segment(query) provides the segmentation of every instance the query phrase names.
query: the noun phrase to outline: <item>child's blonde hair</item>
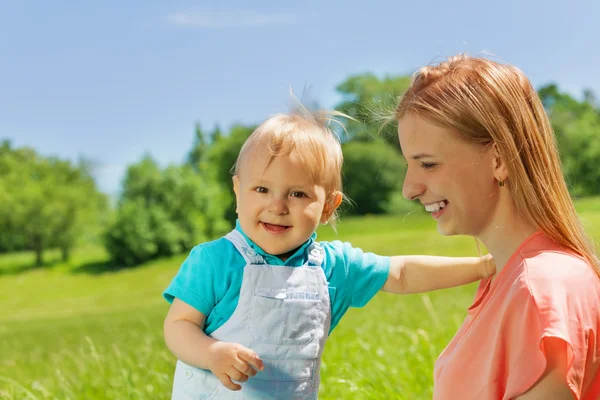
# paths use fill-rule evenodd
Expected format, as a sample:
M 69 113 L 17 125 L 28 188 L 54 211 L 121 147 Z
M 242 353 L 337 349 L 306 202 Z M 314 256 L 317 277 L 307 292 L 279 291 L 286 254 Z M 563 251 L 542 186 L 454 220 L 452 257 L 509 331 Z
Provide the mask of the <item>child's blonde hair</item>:
M 579 219 L 568 191 L 562 171 L 555 138 L 547 115 L 537 93 L 527 78 L 518 68 L 489 60 L 461 54 L 450 58 L 436 66 L 429 66 L 422 68 L 414 74 L 409 88 L 402 98 L 396 110 L 395 117 L 399 119 L 408 112 L 414 112 L 436 124 L 446 127 L 458 132 L 471 141 L 483 144 L 495 143 L 503 160 L 507 162 L 509 173 L 507 184 L 519 212 L 558 243 L 584 257 L 600 277 L 600 261 L 591 240 L 586 234 Z
M 305 167 L 313 181 L 323 186 L 326 191 L 326 203 L 333 201 L 335 194 L 340 193 L 344 199 L 342 183 L 342 172 L 343 156 L 340 142 L 338 136 L 329 128 L 329 123 L 334 122 L 342 126 L 335 118 L 340 116 L 349 118 L 345 114 L 335 111 L 310 111 L 304 107 L 300 106 L 291 113 L 282 113 L 271 116 L 256 128 L 243 145 L 233 169 L 233 174 L 238 175 L 240 167 L 245 159 L 251 156 L 254 151 L 268 151 L 269 155 L 268 166 L 275 157 L 288 156 Z M 328 218 L 334 228 L 338 217 L 337 210 Z

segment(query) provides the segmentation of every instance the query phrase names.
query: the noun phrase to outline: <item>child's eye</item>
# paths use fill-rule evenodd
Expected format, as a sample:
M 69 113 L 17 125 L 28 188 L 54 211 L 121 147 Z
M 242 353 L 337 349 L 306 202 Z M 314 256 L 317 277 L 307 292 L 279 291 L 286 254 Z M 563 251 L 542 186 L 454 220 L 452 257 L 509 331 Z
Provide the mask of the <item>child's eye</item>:
M 437 165 L 434 163 L 428 163 L 422 162 L 421 165 L 422 168 L 425 169 L 432 169 Z
M 293 197 L 299 198 L 308 197 L 304 192 L 299 191 L 295 191 L 290 194 Z
M 264 187 L 257 187 L 254 189 L 257 193 L 261 193 L 264 194 L 268 193 L 268 189 Z

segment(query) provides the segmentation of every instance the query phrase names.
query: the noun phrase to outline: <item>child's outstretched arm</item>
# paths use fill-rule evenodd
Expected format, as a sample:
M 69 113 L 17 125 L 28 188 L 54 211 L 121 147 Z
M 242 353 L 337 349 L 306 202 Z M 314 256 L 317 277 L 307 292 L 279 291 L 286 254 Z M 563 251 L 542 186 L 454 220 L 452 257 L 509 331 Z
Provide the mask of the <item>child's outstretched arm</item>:
M 390 258 L 390 270 L 386 282 L 381 290 L 387 292 L 398 294 L 407 294 L 424 292 L 467 284 L 492 275 L 496 272 L 496 267 L 492 256 L 488 254 L 482 257 L 449 257 L 427 256 L 395 256 Z
M 231 390 L 240 390 L 241 386 L 231 381 L 245 382 L 251 376 L 264 369 L 263 362 L 254 351 L 236 343 L 218 341 L 206 335 L 203 330 L 206 316 L 179 299 L 175 298 L 164 321 L 164 330 L 165 342 L 172 353 L 180 360 L 187 364 L 203 369 L 211 370 L 224 386 Z

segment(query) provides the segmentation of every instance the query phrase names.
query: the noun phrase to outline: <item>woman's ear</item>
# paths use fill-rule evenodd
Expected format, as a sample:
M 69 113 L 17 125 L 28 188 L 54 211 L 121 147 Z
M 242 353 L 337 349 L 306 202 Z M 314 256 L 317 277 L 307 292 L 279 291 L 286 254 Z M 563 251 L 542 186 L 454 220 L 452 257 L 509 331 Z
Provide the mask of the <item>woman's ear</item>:
M 331 216 L 336 210 L 340 205 L 343 199 L 342 192 L 337 191 L 332 194 L 329 197 L 325 202 L 321 219 L 321 223 L 326 224 Z
M 509 178 L 508 174 L 508 170 L 506 162 L 501 155 L 498 147 L 495 142 L 492 149 L 493 165 L 493 171 L 495 179 L 499 182 L 504 182 Z

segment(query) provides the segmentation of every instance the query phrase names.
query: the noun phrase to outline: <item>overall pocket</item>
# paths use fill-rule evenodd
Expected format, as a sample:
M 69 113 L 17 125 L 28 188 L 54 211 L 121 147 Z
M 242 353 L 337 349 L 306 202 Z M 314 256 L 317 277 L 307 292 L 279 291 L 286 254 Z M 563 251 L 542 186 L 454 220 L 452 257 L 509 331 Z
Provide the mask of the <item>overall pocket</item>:
M 269 288 L 257 288 L 253 294 L 250 312 L 248 328 L 253 338 L 267 344 L 307 344 L 315 338 L 317 328 L 322 324 L 321 312 L 321 300 L 318 293 L 305 291 L 286 291 Z

